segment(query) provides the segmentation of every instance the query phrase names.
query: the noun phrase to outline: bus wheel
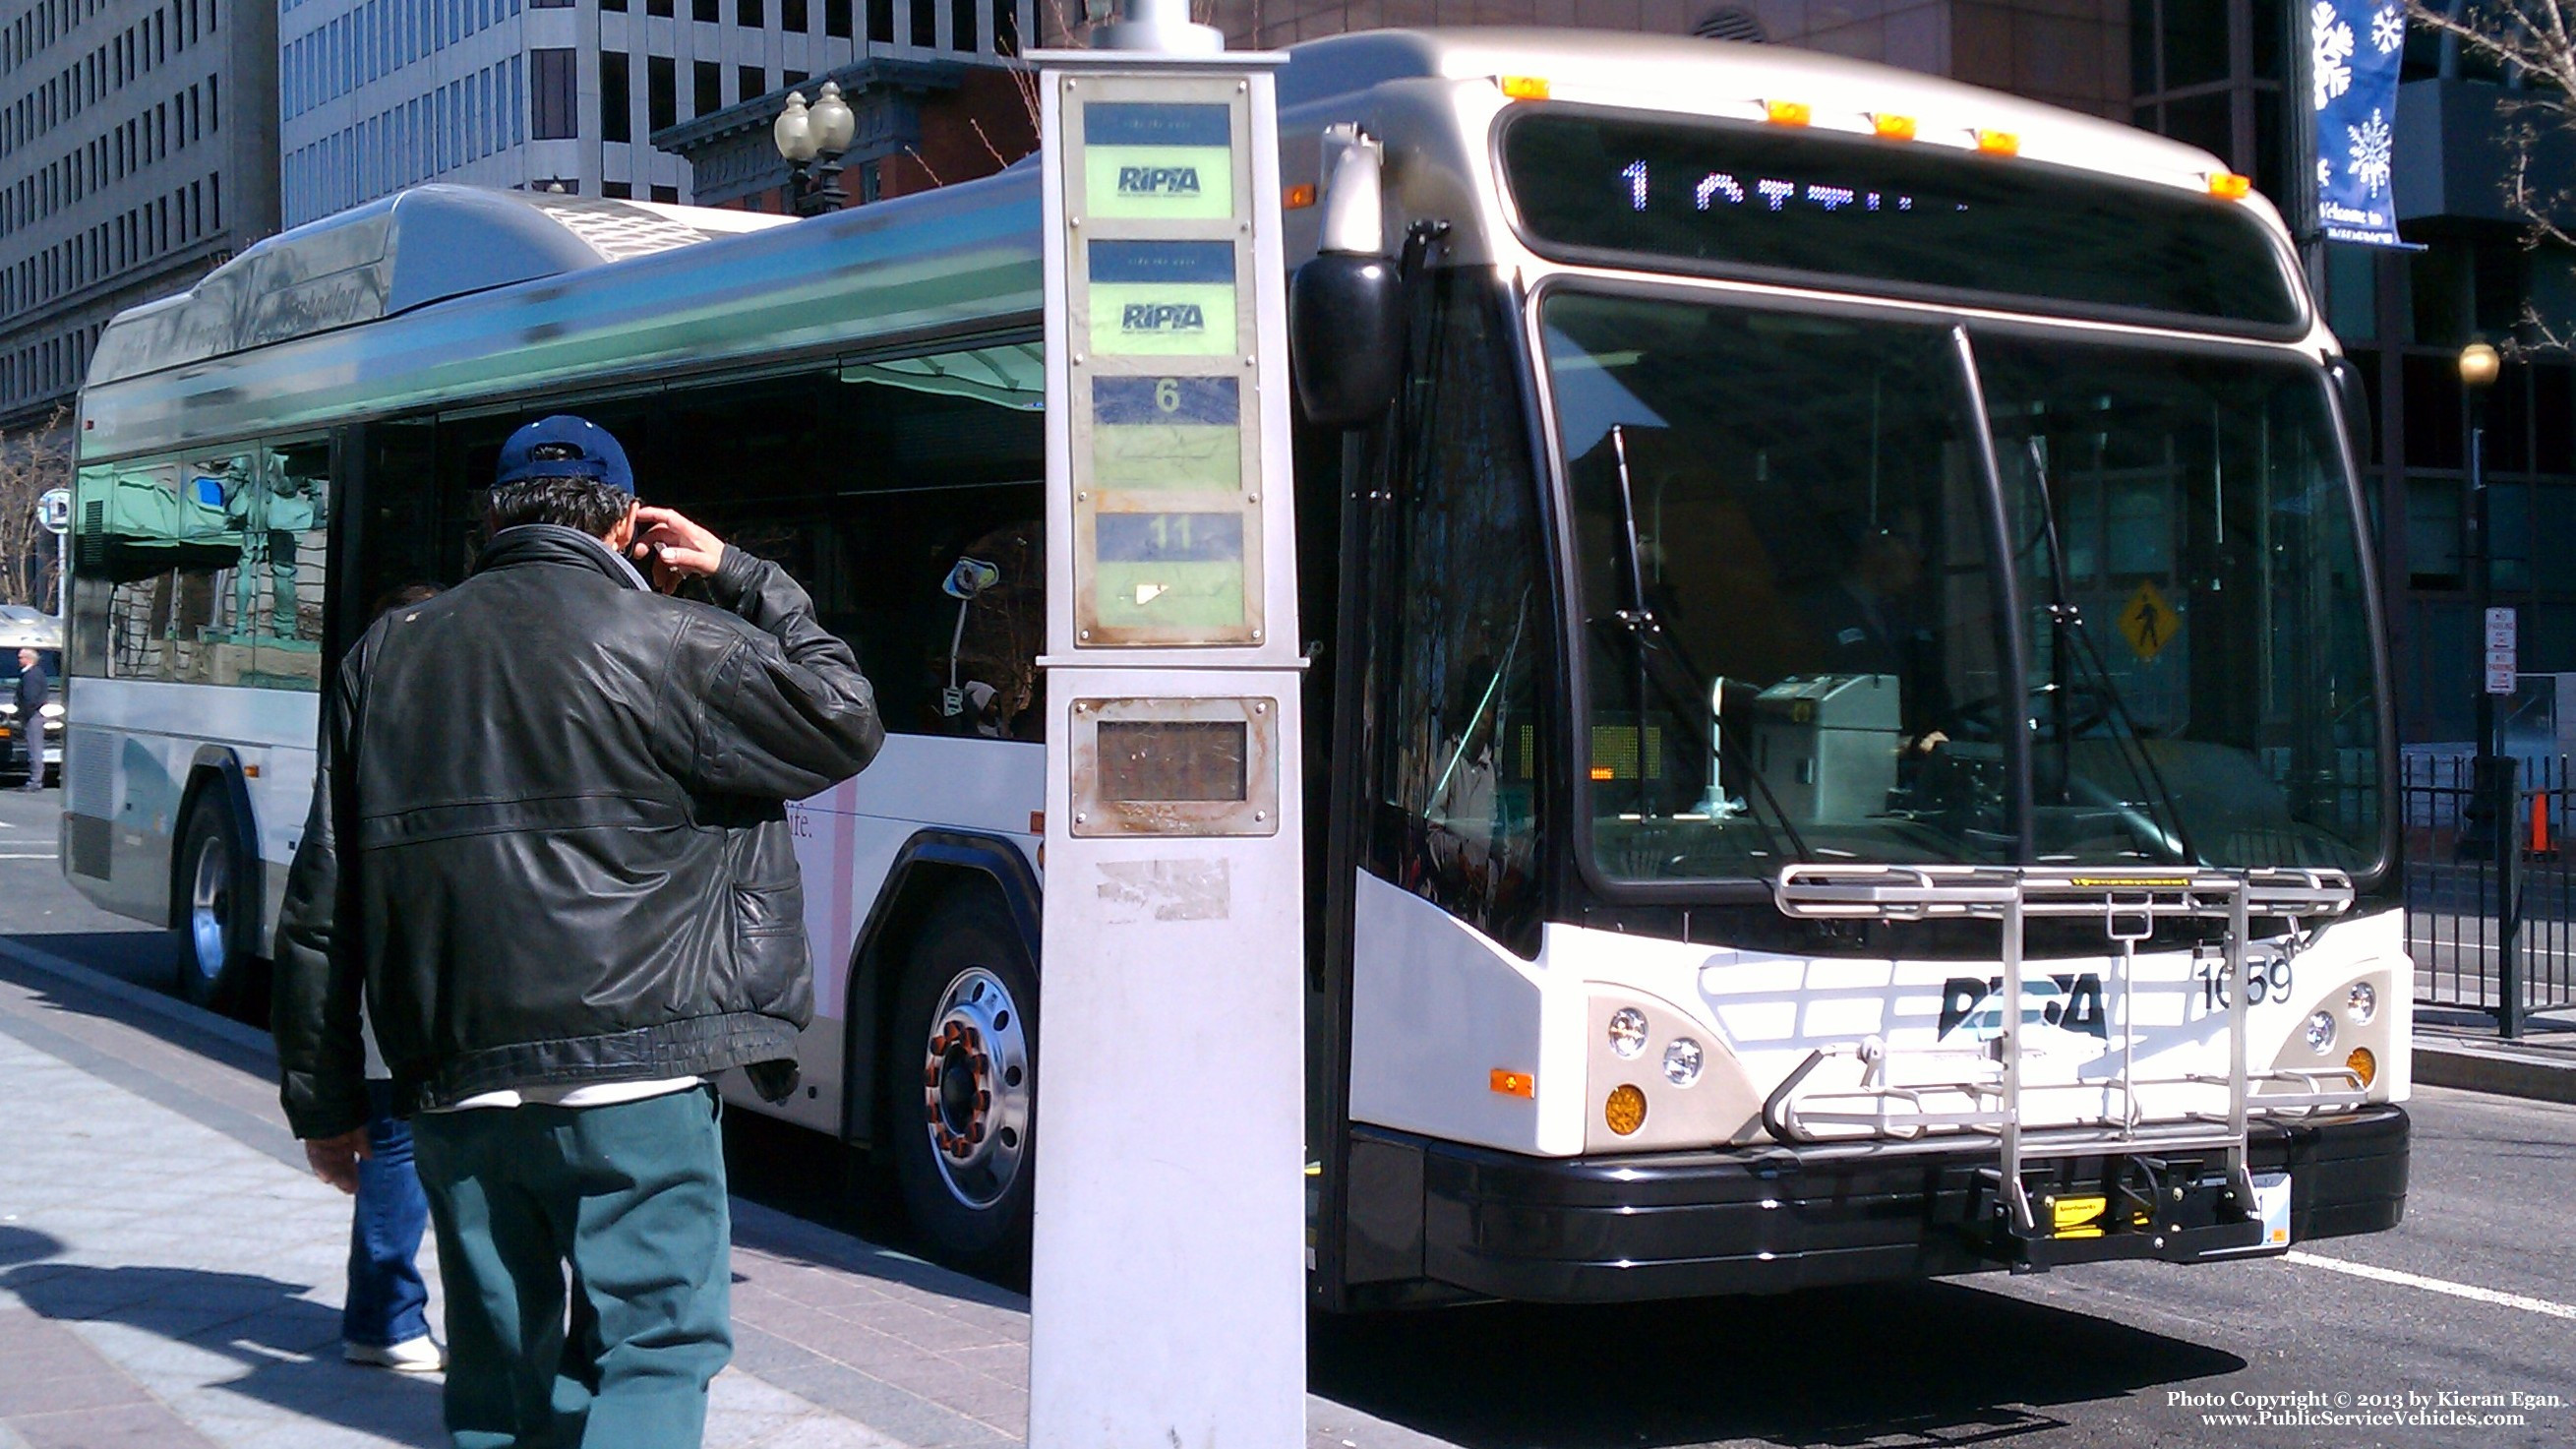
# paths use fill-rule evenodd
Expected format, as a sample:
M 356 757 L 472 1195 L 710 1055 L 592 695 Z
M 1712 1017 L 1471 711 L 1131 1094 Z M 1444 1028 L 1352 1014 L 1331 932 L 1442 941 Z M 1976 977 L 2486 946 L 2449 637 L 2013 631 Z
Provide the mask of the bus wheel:
M 894 1173 L 911 1223 L 940 1256 L 975 1271 L 1010 1272 L 1026 1262 L 1033 1190 L 1036 981 L 1024 948 L 987 895 L 959 892 L 937 908 L 916 938 L 899 988 L 893 1051 L 888 1052 L 887 1100 Z
M 257 908 L 243 890 L 230 808 L 216 795 L 208 792 L 191 807 L 183 833 L 179 864 L 176 920 L 179 950 L 175 984 L 179 995 L 195 1005 L 220 1011 L 229 1009 L 248 974 L 240 914 Z

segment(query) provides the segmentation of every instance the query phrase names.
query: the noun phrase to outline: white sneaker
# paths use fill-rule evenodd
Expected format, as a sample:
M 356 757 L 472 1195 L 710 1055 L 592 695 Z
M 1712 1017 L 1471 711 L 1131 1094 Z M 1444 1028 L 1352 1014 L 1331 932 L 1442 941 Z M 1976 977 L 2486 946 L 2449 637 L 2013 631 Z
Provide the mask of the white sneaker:
M 446 1367 L 445 1351 L 429 1337 L 425 1335 L 385 1347 L 344 1342 L 344 1359 L 351 1364 L 381 1367 L 404 1373 L 441 1373 Z

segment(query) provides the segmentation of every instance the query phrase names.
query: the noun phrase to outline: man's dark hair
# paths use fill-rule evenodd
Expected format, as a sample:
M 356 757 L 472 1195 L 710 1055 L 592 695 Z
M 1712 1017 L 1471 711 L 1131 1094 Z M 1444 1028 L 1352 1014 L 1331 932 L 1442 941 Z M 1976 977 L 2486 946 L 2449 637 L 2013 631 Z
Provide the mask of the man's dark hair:
M 368 616 L 371 621 L 390 611 L 424 602 L 437 596 L 441 591 L 439 586 L 424 582 L 414 582 L 388 590 L 375 601 Z
M 487 521 L 490 533 L 527 524 L 554 524 L 573 528 L 593 537 L 604 538 L 623 520 L 634 496 L 602 481 L 578 477 L 542 476 L 494 486 L 489 496 Z

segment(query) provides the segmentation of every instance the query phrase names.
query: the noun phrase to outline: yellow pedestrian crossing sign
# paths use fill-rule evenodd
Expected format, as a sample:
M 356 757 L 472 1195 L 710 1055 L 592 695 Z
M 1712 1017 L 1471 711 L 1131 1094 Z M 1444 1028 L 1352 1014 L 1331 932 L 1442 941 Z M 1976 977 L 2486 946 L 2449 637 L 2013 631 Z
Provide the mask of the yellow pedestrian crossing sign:
M 2135 654 L 2143 661 L 2151 661 L 2174 640 L 2182 624 L 2181 618 L 2151 582 L 2142 582 L 2122 608 L 2118 622 L 2119 630 Z

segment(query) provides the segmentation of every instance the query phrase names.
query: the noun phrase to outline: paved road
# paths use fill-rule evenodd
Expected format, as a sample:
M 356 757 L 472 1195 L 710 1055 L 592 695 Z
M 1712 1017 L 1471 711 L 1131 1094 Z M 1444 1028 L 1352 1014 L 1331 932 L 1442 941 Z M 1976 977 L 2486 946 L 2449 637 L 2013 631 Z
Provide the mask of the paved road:
M 1310 1368 L 1316 1393 L 1421 1434 L 1477 1449 L 1733 1445 L 1930 1446 L 2003 1439 L 2030 1445 L 2562 1446 L 2576 1436 L 2576 1109 L 2428 1089 L 2419 1094 L 2413 1191 L 2407 1223 L 2392 1235 L 2312 1243 L 2289 1259 L 2203 1268 L 2115 1265 L 2054 1274 L 1614 1309 L 1499 1306 L 1316 1322 Z M 138 983 L 166 987 L 172 963 L 166 938 L 90 908 L 60 884 L 50 815 L 56 797 L 0 793 L 0 933 Z M 883 1241 L 888 1226 L 842 1186 L 838 1153 L 807 1135 L 754 1123 L 750 1142 L 798 1149 L 740 1151 L 746 1196 Z M 2316 1395 L 2322 1408 L 2373 1394 L 2437 1409 L 2440 1396 L 2520 1394 L 2566 1402 L 2477 1412 L 2521 1413 L 2522 1424 L 2236 1426 L 2204 1421 L 2204 1414 L 2245 1412 L 2233 1397 Z

